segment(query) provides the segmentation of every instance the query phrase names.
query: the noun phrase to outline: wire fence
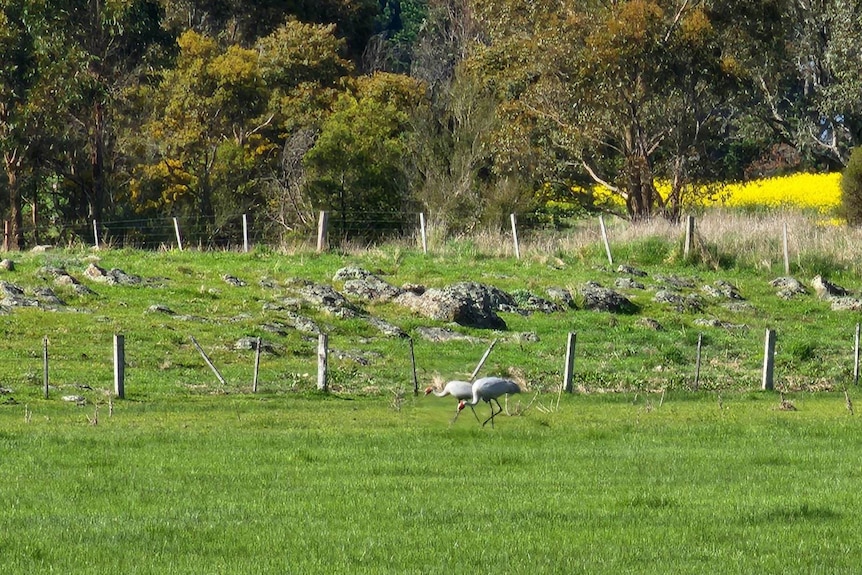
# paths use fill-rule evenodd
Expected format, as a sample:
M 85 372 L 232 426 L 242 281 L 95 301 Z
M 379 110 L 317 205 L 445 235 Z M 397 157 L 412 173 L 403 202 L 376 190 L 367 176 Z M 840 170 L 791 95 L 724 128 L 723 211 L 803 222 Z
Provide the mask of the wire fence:
M 24 227 L 25 242 L 33 244 L 48 244 L 62 246 L 86 245 L 151 250 L 191 247 L 205 250 L 220 249 L 248 249 L 255 245 L 277 245 L 285 241 L 315 243 L 322 230 L 312 225 L 284 226 L 271 217 L 255 217 L 245 212 L 219 216 L 189 216 L 81 221 L 66 223 L 56 222 L 36 228 L 31 224 Z M 419 213 L 384 211 L 365 211 L 361 213 L 348 214 L 327 212 L 328 227 L 325 231 L 330 242 L 345 241 L 372 242 L 409 237 L 418 233 L 421 218 Z M 9 223 L 6 222 L 3 248 L 9 250 L 12 244 Z

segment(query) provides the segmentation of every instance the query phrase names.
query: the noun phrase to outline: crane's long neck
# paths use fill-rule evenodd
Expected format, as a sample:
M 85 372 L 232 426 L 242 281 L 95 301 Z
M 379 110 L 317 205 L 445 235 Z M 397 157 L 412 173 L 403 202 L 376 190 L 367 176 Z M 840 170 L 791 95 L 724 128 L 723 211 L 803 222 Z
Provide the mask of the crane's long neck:
M 478 404 L 480 400 L 479 390 L 478 387 L 474 386 L 472 390 L 472 400 L 467 403 L 471 406 L 474 406 Z
M 445 391 L 436 391 L 436 390 L 432 392 L 435 396 L 440 397 L 444 397 L 449 395 L 449 392 L 444 390 Z

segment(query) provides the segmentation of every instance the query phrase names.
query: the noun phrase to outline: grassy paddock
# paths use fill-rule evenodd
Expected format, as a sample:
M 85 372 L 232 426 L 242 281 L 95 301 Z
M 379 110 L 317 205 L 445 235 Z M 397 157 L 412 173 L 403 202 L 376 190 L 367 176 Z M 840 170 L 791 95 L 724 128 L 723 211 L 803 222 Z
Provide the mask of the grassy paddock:
M 595 221 L 562 236 L 525 237 L 520 261 L 506 255 L 506 236 L 489 235 L 434 244 L 429 256 L 408 243 L 316 254 L 309 249 L 209 253 L 70 250 L 15 256 L 15 270 L 0 275 L 29 294 L 51 282 L 40 276 L 43 266 L 64 267 L 97 293 L 81 296 L 67 287 L 54 287 L 67 304 L 59 310 L 13 309 L 0 317 L 0 506 L 0 573 L 458 573 L 854 573 L 860 563 L 860 424 L 847 402 L 860 404 L 852 379 L 852 344 L 859 312 L 836 312 L 812 294 L 785 302 L 768 283 L 782 274 L 780 229 L 789 222 L 793 274 L 806 283 L 818 272 L 859 294 L 859 231 L 826 226 L 792 214 L 710 214 L 697 221 L 706 257 L 681 258 L 681 228 L 608 223 L 616 261 L 645 269 L 648 284 L 663 274 L 691 279 L 694 292 L 719 280 L 736 284 L 748 305 L 735 310 L 705 296 L 703 312 L 677 311 L 654 301 L 655 288 L 624 290 L 638 309 L 632 316 L 574 309 L 548 314 L 503 314 L 508 330 L 491 332 L 421 319 L 395 304 L 356 303 L 414 336 L 419 382 L 468 376 L 491 340 L 499 340 L 482 373 L 517 375 L 526 387 L 510 409 L 533 404 L 523 417 L 501 417 L 495 429 L 481 429 L 467 412 L 450 428 L 454 401 L 413 397 L 407 341 L 383 336 L 361 319 L 341 320 L 290 299 L 299 279 L 331 284 L 336 269 L 360 264 L 394 285 L 417 282 L 432 288 L 469 280 L 543 295 L 551 285 L 573 290 L 590 279 L 611 287 L 620 275 L 607 263 Z M 313 318 L 330 335 L 332 395 L 315 392 L 316 337 L 291 329 L 275 335 L 264 324 L 288 319 L 283 307 Z M 797 410 L 781 410 L 781 394 L 759 392 L 765 328 L 777 330 L 776 387 Z M 143 286 L 105 286 L 81 276 L 90 260 L 146 278 Z M 126 335 L 126 400 L 112 400 L 112 335 Z M 239 337 L 260 336 L 275 349 L 261 358 L 260 394 L 250 394 L 253 353 L 233 347 Z M 578 332 L 575 381 L 579 394 L 558 398 L 568 332 Z M 417 336 L 418 326 L 447 327 L 473 340 L 431 344 Z M 189 339 L 197 338 L 228 382 L 218 384 Z M 41 345 L 49 337 L 50 399 L 43 399 Z M 691 391 L 697 340 L 705 342 L 699 392 Z M 731 328 L 703 327 L 694 320 L 705 317 L 732 324 Z M 61 400 L 70 393 L 84 398 L 83 408 Z M 224 273 L 246 281 L 242 288 L 226 284 Z M 661 323 L 661 331 L 643 327 L 645 316 Z M 152 310 L 154 304 L 173 309 L 174 315 Z
M 481 429 L 467 412 L 451 427 L 447 426 L 455 402 L 410 396 L 396 410 L 387 399 L 301 396 L 201 397 L 172 402 L 121 402 L 91 426 L 82 408 L 49 402 L 32 402 L 27 423 L 22 408 L 0 410 L 0 505 L 0 571 L 11 573 L 456 573 L 852 573 L 858 571 L 862 534 L 862 437 L 859 420 L 849 415 L 842 394 L 801 394 L 788 397 L 797 411 L 780 411 L 778 396 L 762 393 L 726 396 L 678 394 L 629 394 L 563 397 L 558 408 L 545 414 L 534 407 L 518 418 L 501 416 L 495 429 Z

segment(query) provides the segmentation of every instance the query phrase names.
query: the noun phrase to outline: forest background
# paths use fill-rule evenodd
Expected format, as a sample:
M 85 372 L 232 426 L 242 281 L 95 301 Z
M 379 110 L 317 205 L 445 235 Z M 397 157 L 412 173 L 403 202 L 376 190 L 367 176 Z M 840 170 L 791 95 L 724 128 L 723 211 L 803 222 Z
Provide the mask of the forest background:
M 176 216 L 212 243 L 236 233 L 240 214 L 249 214 L 269 241 L 279 242 L 314 228 L 317 211 L 329 210 L 331 230 L 339 236 L 369 238 L 402 233 L 421 211 L 445 234 L 502 226 L 513 212 L 524 226 L 559 226 L 572 217 L 603 209 L 634 221 L 660 216 L 675 221 L 708 199 L 720 201 L 726 184 L 788 173 L 841 171 L 862 139 L 862 7 L 858 0 L 481 0 L 0 0 L 0 147 L 5 177 L 0 178 L 0 205 L 13 247 L 67 240 L 84 222 L 132 220 L 140 237 L 162 233 L 154 222 Z

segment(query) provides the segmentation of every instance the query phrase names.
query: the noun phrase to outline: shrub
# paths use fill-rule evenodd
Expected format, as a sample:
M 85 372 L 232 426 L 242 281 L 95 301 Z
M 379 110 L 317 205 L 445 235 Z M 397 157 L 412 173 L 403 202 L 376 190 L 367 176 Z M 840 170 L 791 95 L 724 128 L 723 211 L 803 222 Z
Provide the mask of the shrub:
M 854 226 L 862 224 L 862 147 L 855 147 L 852 152 L 849 160 L 842 174 L 841 183 L 841 196 L 842 208 L 845 216 L 849 224 Z

